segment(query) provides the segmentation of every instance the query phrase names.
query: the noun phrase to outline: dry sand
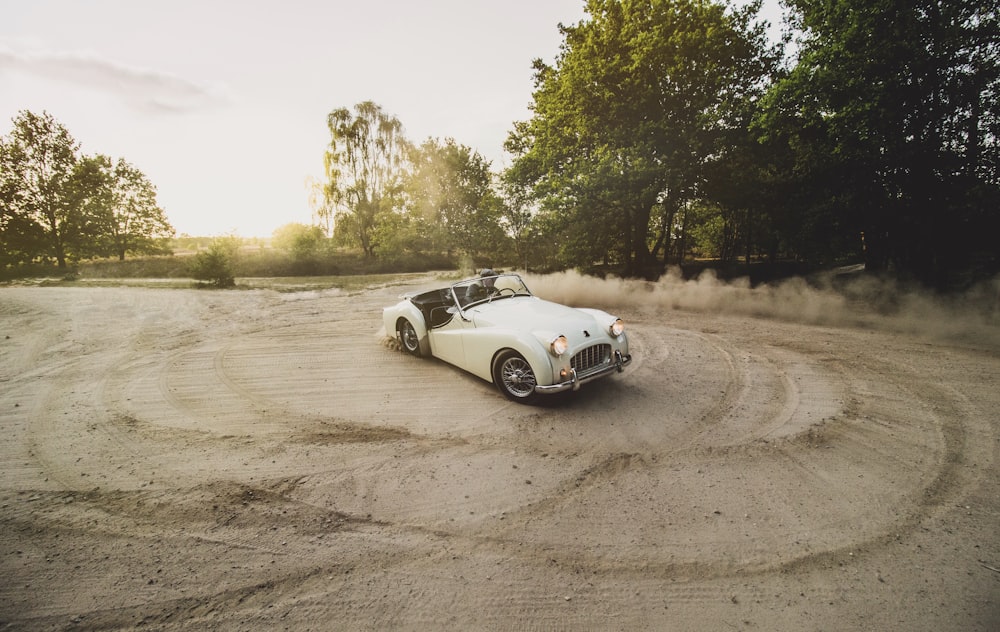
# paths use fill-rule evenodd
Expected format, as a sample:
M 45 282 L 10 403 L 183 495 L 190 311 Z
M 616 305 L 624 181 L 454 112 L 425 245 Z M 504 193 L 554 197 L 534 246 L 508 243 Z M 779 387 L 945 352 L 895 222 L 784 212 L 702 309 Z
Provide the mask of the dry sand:
M 894 293 L 891 315 L 865 311 L 849 299 L 796 282 L 768 288 L 669 279 L 656 285 L 562 277 L 532 278 L 529 286 L 550 299 L 605 308 L 627 319 L 635 361 L 624 373 L 533 408 L 507 402 L 492 386 L 439 361 L 415 359 L 385 343 L 379 311 L 403 291 L 441 285 L 432 279 L 355 293 L 0 287 L 0 630 L 386 630 L 1000 630 L 1000 332 L 995 311 L 980 313 Z

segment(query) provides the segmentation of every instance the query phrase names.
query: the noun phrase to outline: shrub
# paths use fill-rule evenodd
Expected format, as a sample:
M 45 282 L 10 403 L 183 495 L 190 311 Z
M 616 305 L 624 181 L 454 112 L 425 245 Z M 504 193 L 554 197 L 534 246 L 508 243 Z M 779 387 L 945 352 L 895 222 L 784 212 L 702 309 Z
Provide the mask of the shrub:
M 206 282 L 210 285 L 221 288 L 233 287 L 235 283 L 235 264 L 240 244 L 238 239 L 231 237 L 216 238 L 208 249 L 197 253 L 190 265 L 190 274 L 194 279 Z

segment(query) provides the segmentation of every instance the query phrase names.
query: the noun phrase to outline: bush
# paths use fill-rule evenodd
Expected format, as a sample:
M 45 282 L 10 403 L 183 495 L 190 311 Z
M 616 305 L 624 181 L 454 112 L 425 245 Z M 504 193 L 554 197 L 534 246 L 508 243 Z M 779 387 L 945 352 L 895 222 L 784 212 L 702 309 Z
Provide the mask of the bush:
M 240 244 L 239 240 L 233 237 L 216 238 L 207 250 L 197 253 L 190 265 L 189 271 L 192 278 L 201 281 L 205 281 L 210 285 L 220 288 L 226 288 L 235 286 L 235 264 Z

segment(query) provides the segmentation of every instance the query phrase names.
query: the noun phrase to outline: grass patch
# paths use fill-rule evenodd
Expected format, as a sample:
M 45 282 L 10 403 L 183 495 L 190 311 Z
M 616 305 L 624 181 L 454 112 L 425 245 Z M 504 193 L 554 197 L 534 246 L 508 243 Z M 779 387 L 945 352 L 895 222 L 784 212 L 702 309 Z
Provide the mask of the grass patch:
M 407 255 L 390 259 L 365 257 L 361 253 L 341 250 L 332 251 L 309 261 L 297 260 L 287 252 L 261 246 L 243 245 L 231 260 L 231 271 L 236 280 L 235 289 L 267 289 L 284 292 L 336 289 L 351 292 L 392 284 L 412 282 L 430 275 L 440 278 L 459 278 L 460 272 L 441 272 L 441 270 L 458 270 L 456 261 L 444 255 Z M 52 265 L 38 264 L 0 269 L 0 281 L 13 285 L 111 287 L 137 287 L 163 289 L 184 289 L 210 286 L 195 279 L 193 265 L 198 251 L 188 251 L 173 255 L 132 258 L 122 261 L 111 259 L 80 261 L 62 270 Z
M 257 277 L 237 278 L 233 290 L 269 290 L 284 293 L 330 290 L 335 289 L 350 293 L 366 291 L 392 285 L 404 285 L 420 283 L 429 278 L 443 279 L 447 282 L 458 279 L 460 275 L 454 271 L 435 271 L 419 273 L 397 273 L 296 277 Z M 190 278 L 126 278 L 37 277 L 14 280 L 7 285 L 46 287 L 78 287 L 109 288 L 122 287 L 156 289 L 190 289 L 202 287 L 216 289 Z
M 297 292 L 337 289 L 347 292 L 358 292 L 391 285 L 402 285 L 419 282 L 429 277 L 438 278 L 446 278 L 454 273 L 448 272 L 430 272 L 428 273 L 392 273 L 301 277 L 255 277 L 237 278 L 236 288 L 241 289 L 267 289 L 279 292 Z

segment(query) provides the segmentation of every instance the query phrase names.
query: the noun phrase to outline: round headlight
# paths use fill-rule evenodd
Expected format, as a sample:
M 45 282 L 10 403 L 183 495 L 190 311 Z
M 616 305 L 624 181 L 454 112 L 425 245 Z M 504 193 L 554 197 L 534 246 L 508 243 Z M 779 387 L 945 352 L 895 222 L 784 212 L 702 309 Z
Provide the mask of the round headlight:
M 560 335 L 550 343 L 550 350 L 553 355 L 560 356 L 568 350 L 568 341 L 564 335 Z
M 624 323 L 622 319 L 616 319 L 611 325 L 609 329 L 611 335 L 615 337 L 619 336 L 623 333 L 625 328 Z

